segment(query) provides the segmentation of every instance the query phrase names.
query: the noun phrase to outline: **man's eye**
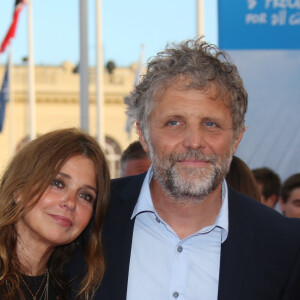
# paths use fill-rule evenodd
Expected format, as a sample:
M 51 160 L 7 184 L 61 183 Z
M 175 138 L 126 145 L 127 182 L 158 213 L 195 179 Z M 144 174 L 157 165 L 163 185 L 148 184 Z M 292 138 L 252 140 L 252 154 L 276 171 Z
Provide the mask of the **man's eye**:
M 51 185 L 56 187 L 60 188 L 64 187 L 64 183 L 60 180 L 58 179 L 54 179 L 51 183 Z
M 83 192 L 79 194 L 80 197 L 85 200 L 89 202 L 93 202 L 94 198 L 91 194 Z
M 210 127 L 214 127 L 217 125 L 214 123 L 209 121 L 204 123 L 205 125 L 206 126 Z
M 173 126 L 177 125 L 180 123 L 178 121 L 172 120 L 173 121 L 169 121 L 168 124 L 168 125 Z

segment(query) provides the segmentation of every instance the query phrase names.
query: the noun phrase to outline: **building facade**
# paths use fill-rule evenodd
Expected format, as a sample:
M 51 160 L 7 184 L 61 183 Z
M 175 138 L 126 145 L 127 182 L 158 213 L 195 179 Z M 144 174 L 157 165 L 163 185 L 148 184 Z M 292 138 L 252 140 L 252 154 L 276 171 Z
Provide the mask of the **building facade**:
M 80 126 L 80 102 L 79 95 L 80 91 L 79 80 L 79 75 L 74 65 L 68 62 L 64 62 L 61 66 L 35 66 L 35 93 L 36 97 L 35 112 L 36 136 L 40 135 L 55 129 Z M 104 101 L 104 114 L 105 152 L 110 168 L 112 178 L 118 177 L 119 167 L 119 161 L 121 153 L 130 143 L 138 138 L 134 127 L 131 131 L 131 137 L 126 131 L 126 122 L 125 105 L 123 101 L 124 96 L 128 95 L 133 88 L 136 74 L 137 64 L 133 64 L 129 67 L 125 68 L 116 68 L 112 70 L 104 69 L 103 85 Z M 3 129 L 0 135 L 0 143 L 1 147 L 0 156 L 0 170 L 2 170 L 8 162 L 11 156 L 25 143 L 29 140 L 29 122 L 28 118 L 29 114 L 28 95 L 28 69 L 26 65 L 13 66 L 11 84 L 12 94 L 11 101 L 7 104 Z M 96 138 L 96 102 L 95 69 L 90 67 L 89 78 L 89 133 Z M 0 66 L 0 82 L 4 76 L 5 66 Z

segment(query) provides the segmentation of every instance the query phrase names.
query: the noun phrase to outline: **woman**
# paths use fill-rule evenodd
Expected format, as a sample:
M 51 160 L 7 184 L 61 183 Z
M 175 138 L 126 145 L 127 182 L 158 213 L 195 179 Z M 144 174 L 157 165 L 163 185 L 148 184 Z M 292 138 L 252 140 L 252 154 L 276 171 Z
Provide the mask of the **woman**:
M 230 186 L 235 190 L 246 195 L 247 195 L 260 202 L 260 196 L 258 187 L 254 176 L 251 170 L 248 166 L 243 160 L 238 157 L 234 155 L 231 162 L 230 169 L 226 177 L 226 180 L 229 186 Z
M 104 217 L 108 204 L 109 182 L 109 174 L 104 155 L 97 143 L 94 139 L 77 129 L 64 129 L 48 133 L 36 139 L 17 152 L 5 171 L 0 182 L 0 299 L 66 299 L 70 297 L 69 284 L 65 278 L 64 267 L 78 246 L 83 235 L 83 230 L 87 227 L 85 255 L 87 266 L 86 272 L 77 295 L 78 299 L 91 299 L 93 293 L 100 283 L 104 272 L 104 264 L 101 240 L 101 233 Z M 92 215 L 96 216 L 90 223 Z

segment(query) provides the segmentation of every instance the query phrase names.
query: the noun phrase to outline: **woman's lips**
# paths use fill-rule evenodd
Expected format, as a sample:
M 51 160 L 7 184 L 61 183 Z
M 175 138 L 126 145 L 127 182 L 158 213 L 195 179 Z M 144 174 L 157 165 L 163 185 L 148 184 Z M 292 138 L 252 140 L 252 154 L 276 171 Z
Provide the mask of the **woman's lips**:
M 70 219 L 60 215 L 56 215 L 50 214 L 48 215 L 53 219 L 59 224 L 65 227 L 71 227 L 73 223 Z

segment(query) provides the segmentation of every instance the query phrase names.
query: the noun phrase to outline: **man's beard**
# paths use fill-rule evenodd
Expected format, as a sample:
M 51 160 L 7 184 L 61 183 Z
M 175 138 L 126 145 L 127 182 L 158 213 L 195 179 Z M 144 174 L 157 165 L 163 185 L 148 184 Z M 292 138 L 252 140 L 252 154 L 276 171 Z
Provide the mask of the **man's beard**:
M 149 153 L 153 166 L 154 176 L 159 182 L 165 191 L 174 199 L 183 202 L 192 200 L 194 202 L 199 202 L 205 198 L 221 184 L 229 170 L 233 152 L 233 148 L 222 156 L 220 157 L 214 154 L 206 155 L 200 150 L 188 150 L 184 153 L 179 154 L 174 152 L 161 156 L 156 155 L 152 146 L 151 143 L 148 143 Z M 182 160 L 194 160 L 205 161 L 207 165 L 200 167 L 188 167 L 176 162 Z

